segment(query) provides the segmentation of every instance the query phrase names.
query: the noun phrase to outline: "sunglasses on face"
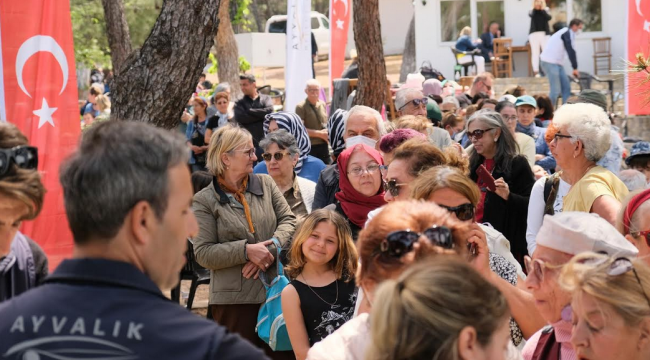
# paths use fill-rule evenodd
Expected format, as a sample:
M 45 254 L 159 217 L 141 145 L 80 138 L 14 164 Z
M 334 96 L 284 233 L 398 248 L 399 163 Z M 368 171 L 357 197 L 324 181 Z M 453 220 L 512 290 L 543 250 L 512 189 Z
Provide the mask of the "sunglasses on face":
M 397 183 L 397 179 L 390 179 L 392 180 L 385 181 L 383 182 L 384 190 L 390 193 L 392 195 L 391 196 L 395 197 L 399 196 L 400 191 L 400 187 L 404 186 L 407 184 L 405 183 Z
M 650 244 L 650 230 L 644 230 L 646 231 L 633 232 L 629 233 L 632 234 L 630 235 L 636 238 L 637 237 L 644 237 L 647 243 Z
M 480 140 L 484 135 L 484 134 L 493 129 L 478 129 L 467 133 L 470 140 L 474 139 L 476 140 Z
M 544 278 L 547 269 L 555 269 L 561 267 L 548 264 L 541 260 L 537 259 L 533 259 L 528 256 L 524 256 L 524 263 L 527 274 L 530 276 L 534 274 L 540 282 L 544 282 Z
M 389 233 L 380 245 L 379 253 L 384 253 L 394 258 L 399 258 L 413 249 L 413 246 L 421 236 L 425 236 L 431 243 L 433 245 L 441 247 L 445 249 L 452 249 L 454 246 L 451 230 L 444 226 L 434 226 L 425 230 L 421 233 L 408 230 L 400 230 Z
M 36 169 L 38 165 L 38 151 L 36 147 L 26 146 L 17 146 L 10 149 L 0 149 L 0 176 L 8 172 L 9 169 L 12 162 L 18 167 L 24 169 Z
M 487 88 L 488 91 L 491 91 L 492 87 L 492 86 L 489 85 L 483 81 L 482 80 L 483 85 Z
M 427 106 L 429 98 L 425 97 L 424 98 L 418 99 L 417 98 L 412 100 L 408 102 L 398 109 L 398 110 L 402 110 L 405 107 L 411 103 L 413 103 L 414 107 L 417 107 L 421 105 Z
M 610 265 L 605 270 L 608 276 L 619 276 L 624 274 L 630 271 L 632 271 L 644 295 L 650 307 L 650 300 L 647 295 L 636 270 L 631 260 L 625 257 L 621 257 L 614 259 L 607 257 L 594 257 L 592 258 L 581 259 L 579 263 L 592 266 L 597 267 L 601 266 L 605 264 L 609 261 L 611 261 Z
M 267 162 L 271 161 L 272 157 L 273 158 L 277 161 L 281 161 L 284 157 L 286 155 L 290 155 L 287 153 L 281 152 L 277 152 L 273 154 L 269 153 L 264 153 L 262 154 L 262 158 Z
M 454 213 L 458 219 L 462 221 L 466 221 L 474 219 L 474 207 L 471 203 L 467 203 L 455 207 L 451 207 L 437 204 L 441 207 L 446 209 L 450 212 Z

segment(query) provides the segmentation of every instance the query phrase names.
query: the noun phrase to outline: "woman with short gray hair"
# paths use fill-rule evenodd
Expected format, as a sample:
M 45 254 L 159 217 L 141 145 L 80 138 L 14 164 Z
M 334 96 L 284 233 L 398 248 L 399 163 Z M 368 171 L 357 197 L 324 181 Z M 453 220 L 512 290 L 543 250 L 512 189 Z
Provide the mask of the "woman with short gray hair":
M 297 176 L 294 169 L 299 159 L 300 153 L 295 139 L 290 133 L 283 129 L 278 130 L 270 133 L 259 143 L 264 152 L 262 155 L 266 165 L 268 173 L 273 179 L 289 205 L 296 218 L 305 216 L 311 212 L 316 184 L 312 181 L 302 177 Z
M 553 124 L 558 130 L 550 144 L 551 151 L 571 188 L 563 200 L 563 211 L 579 211 L 596 213 L 614 225 L 623 200 L 628 195 L 628 191 L 624 183 L 608 170 L 595 164 L 603 157 L 610 147 L 611 141 L 610 131 L 611 125 L 606 113 L 596 105 L 584 103 L 563 105 L 554 115 Z
M 523 264 L 523 256 L 527 254 L 527 244 L 525 236 L 528 205 L 530 193 L 535 180 L 534 176 L 526 158 L 517 153 L 516 142 L 512 133 L 504 123 L 500 114 L 491 110 L 480 110 L 470 117 L 467 123 L 467 134 L 474 147 L 470 152 L 470 178 L 476 182 L 481 191 L 481 198 L 476 207 L 476 221 L 480 223 L 489 223 L 510 241 L 513 254 L 520 264 Z

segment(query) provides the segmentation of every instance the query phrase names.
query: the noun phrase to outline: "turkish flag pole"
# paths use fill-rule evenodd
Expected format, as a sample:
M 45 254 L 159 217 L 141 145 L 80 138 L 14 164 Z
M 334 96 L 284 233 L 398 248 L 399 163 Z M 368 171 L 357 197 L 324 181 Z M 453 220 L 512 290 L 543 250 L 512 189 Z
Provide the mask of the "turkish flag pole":
M 54 269 L 61 261 L 72 254 L 73 243 L 65 212 L 61 187 L 58 178 L 60 162 L 76 148 L 80 131 L 77 86 L 69 1 L 36 0 L 0 1 L 0 67 L 0 120 L 15 123 L 28 138 L 31 145 L 39 148 L 39 167 L 44 185 L 47 190 L 43 208 L 36 220 L 24 223 L 21 231 L 41 245 L 48 256 L 50 268 Z
M 627 41 L 626 46 L 627 60 L 636 64 L 636 53 L 642 53 L 644 58 L 648 58 L 650 49 L 650 0 L 627 0 Z M 648 95 L 643 91 L 649 85 L 645 84 L 640 89 L 637 84 L 647 77 L 647 72 L 639 73 L 627 73 L 625 87 L 626 115 L 646 115 L 650 114 L 650 105 L 647 105 L 645 97 Z
M 330 12 L 329 16 L 330 22 L 330 52 L 329 56 L 330 78 L 330 99 L 332 98 L 333 90 L 333 80 L 341 77 L 344 70 L 345 50 L 347 45 L 350 14 L 352 6 L 352 0 L 331 0 L 330 5 Z

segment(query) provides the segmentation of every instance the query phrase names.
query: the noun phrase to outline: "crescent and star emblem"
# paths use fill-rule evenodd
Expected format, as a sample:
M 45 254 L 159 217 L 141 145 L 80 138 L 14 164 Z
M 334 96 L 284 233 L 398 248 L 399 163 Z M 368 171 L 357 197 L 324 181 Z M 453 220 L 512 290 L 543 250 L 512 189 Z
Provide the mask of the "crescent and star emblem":
M 28 97 L 32 97 L 25 87 L 22 74 L 25 63 L 35 54 L 39 52 L 48 52 L 52 54 L 58 63 L 63 75 L 63 83 L 59 95 L 63 93 L 68 82 L 68 62 L 64 51 L 54 38 L 48 36 L 38 35 L 30 38 L 21 45 L 18 51 L 16 59 L 16 73 L 18 84 L 21 89 Z M 45 98 L 43 98 L 41 109 L 32 112 L 39 117 L 39 130 L 46 122 L 55 127 L 52 115 L 58 108 L 50 108 Z

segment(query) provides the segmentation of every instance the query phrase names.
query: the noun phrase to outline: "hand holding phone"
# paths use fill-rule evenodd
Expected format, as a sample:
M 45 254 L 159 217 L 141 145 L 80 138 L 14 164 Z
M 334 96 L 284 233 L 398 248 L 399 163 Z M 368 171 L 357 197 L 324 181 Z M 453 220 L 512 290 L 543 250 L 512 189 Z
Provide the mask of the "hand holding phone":
M 496 189 L 495 180 L 490 173 L 485 167 L 482 163 L 478 168 L 477 167 L 476 173 L 479 179 L 488 190 L 494 192 Z

